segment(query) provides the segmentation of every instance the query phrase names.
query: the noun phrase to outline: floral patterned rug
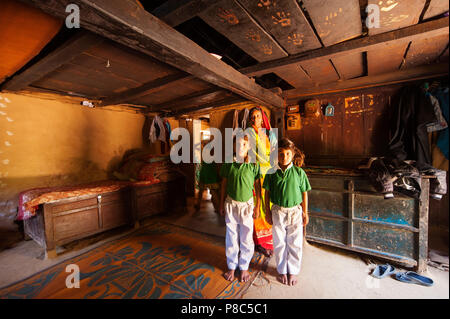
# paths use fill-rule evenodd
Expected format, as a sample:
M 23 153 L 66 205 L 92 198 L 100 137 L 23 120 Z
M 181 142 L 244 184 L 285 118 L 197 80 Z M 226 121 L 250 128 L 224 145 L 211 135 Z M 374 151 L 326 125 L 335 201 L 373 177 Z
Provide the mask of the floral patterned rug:
M 221 277 L 226 268 L 224 238 L 215 237 L 188 230 L 180 227 L 157 221 L 121 238 L 105 244 L 79 256 L 60 263 L 38 273 L 18 283 L 13 284 L 0 290 L 0 299 L 11 298 L 67 299 L 128 298 L 156 299 L 161 298 L 165 299 L 186 298 L 192 299 L 201 298 L 216 298 L 220 299 L 239 298 L 266 263 L 262 254 L 255 253 L 250 267 L 252 278 L 248 283 L 241 283 L 237 280 L 230 282 Z M 66 280 L 73 272 L 66 272 L 66 266 L 76 264 L 79 269 L 79 288 L 67 288 Z M 68 280 L 72 285 L 74 280 Z

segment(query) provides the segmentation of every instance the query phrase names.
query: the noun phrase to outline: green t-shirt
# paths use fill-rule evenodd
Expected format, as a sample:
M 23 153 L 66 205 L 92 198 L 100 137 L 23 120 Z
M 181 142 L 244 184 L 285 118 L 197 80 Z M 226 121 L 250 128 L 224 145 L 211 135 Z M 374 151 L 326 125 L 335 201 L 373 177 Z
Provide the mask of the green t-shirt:
M 287 207 L 287 208 L 296 206 L 302 203 L 302 193 L 311 190 L 310 184 L 306 174 L 303 169 L 294 165 L 284 171 L 279 168 L 275 173 L 266 175 L 264 181 L 263 188 L 270 191 L 270 199 L 272 203 L 282 207 Z
M 217 171 L 217 164 L 214 162 L 210 163 L 206 163 L 202 161 L 199 174 L 199 182 L 205 184 L 211 184 L 216 183 L 219 181 L 219 177 Z
M 223 178 L 227 178 L 227 186 L 226 191 L 227 195 L 231 197 L 234 201 L 244 202 L 248 201 L 253 195 L 254 182 L 261 177 L 260 171 L 260 167 L 258 163 L 224 163 L 221 168 L 220 174 Z

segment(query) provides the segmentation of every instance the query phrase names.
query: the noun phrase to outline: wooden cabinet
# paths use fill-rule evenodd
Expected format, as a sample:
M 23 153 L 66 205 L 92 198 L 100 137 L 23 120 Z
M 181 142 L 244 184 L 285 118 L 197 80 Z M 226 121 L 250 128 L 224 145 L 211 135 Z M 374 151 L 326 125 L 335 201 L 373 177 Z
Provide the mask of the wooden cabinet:
M 133 188 L 133 202 L 136 221 L 146 217 L 163 213 L 176 208 L 186 206 L 186 196 L 184 179 L 178 179 L 173 181 L 146 186 L 136 187 Z
M 130 199 L 131 193 L 129 189 L 124 189 L 119 191 L 95 195 L 87 195 L 67 198 L 44 204 L 35 217 L 24 221 L 24 229 L 26 234 L 41 245 L 46 248 L 48 256 L 52 257 L 56 256 L 55 247 L 60 245 L 120 226 L 133 223 L 133 216 L 131 210 Z
M 59 200 L 43 204 L 35 217 L 24 221 L 24 233 L 46 249 L 48 258 L 56 257 L 56 247 L 94 234 L 125 225 L 139 225 L 138 221 L 146 217 L 163 213 L 186 205 L 185 179 L 178 179 L 173 181 L 145 186 L 138 186 L 128 187 L 121 190 L 107 193 L 74 197 Z

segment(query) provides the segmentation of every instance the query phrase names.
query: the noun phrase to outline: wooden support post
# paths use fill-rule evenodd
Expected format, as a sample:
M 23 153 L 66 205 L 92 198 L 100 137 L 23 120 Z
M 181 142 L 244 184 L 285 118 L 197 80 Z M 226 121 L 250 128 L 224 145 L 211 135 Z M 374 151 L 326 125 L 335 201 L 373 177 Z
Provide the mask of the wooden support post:
M 57 257 L 57 254 L 56 249 L 47 249 L 46 252 L 46 258 L 44 259 L 53 259 Z
M 56 247 L 54 239 L 54 235 L 53 218 L 52 214 L 51 207 L 47 206 L 48 205 L 43 205 L 44 207 L 44 214 L 45 236 L 45 240 L 46 258 L 55 258 L 57 255 L 56 251 Z
M 418 251 L 417 272 L 423 272 L 427 270 L 428 248 L 428 233 L 429 211 L 429 189 L 430 185 L 429 178 L 421 178 L 421 191 L 419 203 L 419 230 L 418 247 Z
M 354 184 L 353 180 L 349 180 L 348 183 L 348 212 L 348 240 L 347 244 L 349 247 L 353 247 L 353 242 L 354 244 L 353 237 L 353 230 L 354 210 L 355 195 L 354 192 Z

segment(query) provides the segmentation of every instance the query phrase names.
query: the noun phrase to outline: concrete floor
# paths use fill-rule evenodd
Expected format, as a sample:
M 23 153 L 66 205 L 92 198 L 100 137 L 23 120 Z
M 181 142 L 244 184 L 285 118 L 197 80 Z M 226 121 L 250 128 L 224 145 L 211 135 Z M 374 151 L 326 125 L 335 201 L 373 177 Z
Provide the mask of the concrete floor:
M 297 286 L 291 287 L 282 284 L 276 281 L 276 268 L 275 259 L 271 258 L 266 272 L 259 275 L 243 296 L 244 299 L 275 298 L 295 299 L 300 298 L 339 298 L 385 298 L 389 299 L 434 298 L 449 298 L 449 272 L 430 267 L 425 275 L 431 277 L 435 283 L 433 287 L 426 287 L 401 283 L 392 278 L 376 279 L 369 275 L 374 267 L 368 260 L 377 263 L 385 263 L 385 261 L 365 257 L 358 254 L 339 249 L 316 244 L 304 242 L 302 269 Z M 134 230 L 130 228 L 123 228 L 69 245 L 67 252 L 62 251 L 57 258 L 50 260 L 44 260 L 44 250 L 32 241 L 23 241 L 6 250 L 0 251 L 0 288 L 30 276 L 39 271 L 91 249 L 111 240 L 124 236 Z M 193 201 L 190 197 L 187 211 L 156 218 L 176 225 L 192 229 L 196 231 L 225 237 L 225 225 L 223 219 L 214 211 L 210 201 L 203 201 L 200 212 L 195 212 L 192 207 Z M 22 270 L 17 271 L 18 265 Z

